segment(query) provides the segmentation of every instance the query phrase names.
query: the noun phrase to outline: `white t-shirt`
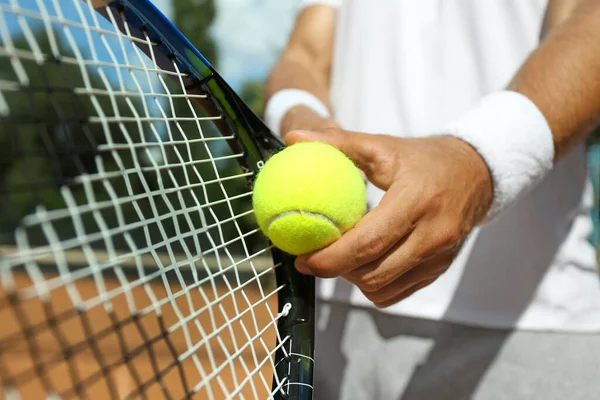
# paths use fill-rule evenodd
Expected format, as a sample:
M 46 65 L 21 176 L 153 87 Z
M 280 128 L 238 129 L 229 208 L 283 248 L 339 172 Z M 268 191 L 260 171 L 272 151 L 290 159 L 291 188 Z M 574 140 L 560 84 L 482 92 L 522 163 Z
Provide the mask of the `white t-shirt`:
M 484 95 L 504 88 L 528 55 L 538 44 L 546 4 L 545 0 L 468 0 L 454 1 L 432 0 L 311 0 L 304 3 L 327 3 L 338 8 L 331 85 L 331 102 L 337 120 L 344 129 L 409 137 L 423 136 L 435 131 L 468 110 Z M 600 331 L 600 286 L 594 248 L 587 240 L 592 231 L 592 224 L 588 214 L 593 202 L 593 194 L 586 178 L 584 151 L 581 146 L 559 161 L 548 177 L 513 207 L 490 223 L 474 231 L 458 257 L 448 271 L 431 285 L 385 311 L 390 313 L 432 319 L 442 319 L 484 326 L 542 330 Z M 358 289 L 342 290 L 343 283 L 338 280 L 324 280 L 320 287 L 320 297 L 362 305 L 372 305 Z M 370 184 L 367 189 L 370 206 L 376 206 L 384 193 Z

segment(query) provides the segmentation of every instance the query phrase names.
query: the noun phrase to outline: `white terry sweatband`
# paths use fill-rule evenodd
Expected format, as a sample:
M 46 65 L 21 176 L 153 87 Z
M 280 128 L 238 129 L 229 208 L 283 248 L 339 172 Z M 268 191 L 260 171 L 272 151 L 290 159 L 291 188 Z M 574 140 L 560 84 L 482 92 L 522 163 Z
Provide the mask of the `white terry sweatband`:
M 487 164 L 492 177 L 494 189 L 494 198 L 488 214 L 488 219 L 492 218 L 512 205 L 519 196 L 540 181 L 553 168 L 554 146 L 552 132 L 545 118 L 532 101 L 520 93 L 509 91 L 500 91 L 484 97 L 474 108 L 457 120 L 447 126 L 444 132 L 463 140 L 475 148 Z
M 276 135 L 281 135 L 281 123 L 286 113 L 292 108 L 299 105 L 307 107 L 311 109 L 322 117 L 331 117 L 328 109 L 326 105 L 314 95 L 306 91 L 298 89 L 282 89 L 274 94 L 269 100 L 266 105 L 264 118 L 267 125 Z
M 301 0 L 300 5 L 301 8 L 303 8 L 314 5 L 327 5 L 331 7 L 336 8 L 340 7 L 341 5 L 342 0 Z

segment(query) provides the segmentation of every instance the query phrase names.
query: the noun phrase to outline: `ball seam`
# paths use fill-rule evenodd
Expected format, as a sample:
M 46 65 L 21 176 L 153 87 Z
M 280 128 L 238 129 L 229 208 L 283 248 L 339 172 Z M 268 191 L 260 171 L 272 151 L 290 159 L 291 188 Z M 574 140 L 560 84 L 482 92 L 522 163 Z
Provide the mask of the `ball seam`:
M 337 223 L 326 216 L 322 214 L 304 211 L 298 210 L 294 210 L 290 211 L 287 211 L 276 215 L 272 217 L 267 221 L 265 229 L 268 233 L 271 224 L 282 218 L 286 216 L 295 215 L 303 215 L 324 220 L 337 228 L 341 236 L 344 232 L 343 229 Z

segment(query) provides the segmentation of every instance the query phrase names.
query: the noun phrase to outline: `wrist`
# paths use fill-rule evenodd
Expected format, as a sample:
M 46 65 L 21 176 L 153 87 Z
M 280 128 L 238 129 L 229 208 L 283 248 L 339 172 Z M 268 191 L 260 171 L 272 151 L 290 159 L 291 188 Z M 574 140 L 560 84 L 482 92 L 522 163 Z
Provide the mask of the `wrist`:
M 292 108 L 283 116 L 280 127 L 280 134 L 282 138 L 289 132 L 293 130 L 317 130 L 338 127 L 337 123 L 332 118 L 324 117 L 309 107 L 302 105 L 297 105 Z
M 474 224 L 478 224 L 484 220 L 489 213 L 494 197 L 494 188 L 492 174 L 487 164 L 479 152 L 469 143 L 459 138 L 452 136 L 446 138 L 452 142 L 451 148 L 454 155 L 465 166 L 463 170 L 468 172 L 467 177 L 471 207 L 467 212 Z
M 308 108 L 314 115 L 324 119 L 330 119 L 331 115 L 326 105 L 315 96 L 307 91 L 296 89 L 282 89 L 274 94 L 269 100 L 266 105 L 265 112 L 265 121 L 267 125 L 275 134 L 280 135 L 289 131 L 290 121 L 298 111 L 307 112 Z M 283 125 L 285 119 L 286 126 Z
M 449 125 L 444 131 L 470 145 L 486 163 L 493 183 L 493 199 L 487 218 L 492 218 L 508 208 L 525 192 L 539 182 L 553 168 L 554 148 L 552 133 L 544 116 L 528 98 L 516 92 L 502 91 L 485 97 L 470 111 Z

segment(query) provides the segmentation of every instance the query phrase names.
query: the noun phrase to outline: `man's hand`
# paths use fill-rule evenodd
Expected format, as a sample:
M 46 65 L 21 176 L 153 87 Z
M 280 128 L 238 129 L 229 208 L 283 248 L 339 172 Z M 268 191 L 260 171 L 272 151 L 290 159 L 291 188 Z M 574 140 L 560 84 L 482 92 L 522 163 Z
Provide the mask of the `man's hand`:
M 288 144 L 304 141 L 322 141 L 337 147 L 352 159 L 374 185 L 386 191 L 381 203 L 364 217 L 356 226 L 331 245 L 323 249 L 297 258 L 296 267 L 300 272 L 326 278 L 341 276 L 358 286 L 365 295 L 379 307 L 388 307 L 431 283 L 448 268 L 473 226 L 484 218 L 493 196 L 492 184 L 487 166 L 475 150 L 459 139 L 451 137 L 436 137 L 413 139 L 402 139 L 384 135 L 370 135 L 334 129 L 319 132 L 292 131 L 285 138 Z
M 289 131 L 301 129 L 302 130 L 309 130 L 314 131 L 323 130 L 331 128 L 339 128 L 339 126 L 332 118 L 324 118 L 311 109 L 300 105 L 289 110 L 284 117 L 281 124 L 281 134 L 284 138 Z

